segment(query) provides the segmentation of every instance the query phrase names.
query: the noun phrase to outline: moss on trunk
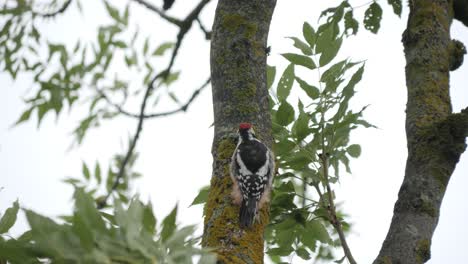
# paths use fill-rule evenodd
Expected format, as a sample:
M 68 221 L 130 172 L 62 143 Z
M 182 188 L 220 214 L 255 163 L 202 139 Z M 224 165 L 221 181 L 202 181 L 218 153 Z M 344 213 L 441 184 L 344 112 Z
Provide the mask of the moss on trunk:
M 378 257 L 373 263 L 423 263 L 430 259 L 430 250 L 431 240 L 439 218 L 439 211 L 447 185 L 460 156 L 466 148 L 465 139 L 466 133 L 456 132 L 465 129 L 468 122 L 468 113 L 453 114 L 449 92 L 449 72 L 454 66 L 453 42 L 450 37 L 450 26 L 453 18 L 452 1 L 442 0 L 427 1 L 423 0 L 412 0 L 410 4 L 410 11 L 407 28 L 403 36 L 406 61 L 406 80 L 408 95 L 406 114 L 406 128 L 408 155 L 404 180 L 400 189 L 391 225 Z
M 264 207 L 260 214 L 260 222 L 254 224 L 251 229 L 243 230 L 239 227 L 239 206 L 234 205 L 231 198 L 232 184 L 229 173 L 229 165 L 231 156 L 235 148 L 237 139 L 235 135 L 239 123 L 244 122 L 252 123 L 258 136 L 270 147 L 272 142 L 271 131 L 271 120 L 266 83 L 266 45 L 271 18 L 276 2 L 275 0 L 242 0 L 236 1 L 220 0 L 217 6 L 213 28 L 211 48 L 211 71 L 213 95 L 214 119 L 215 132 L 212 149 L 213 159 L 213 171 L 209 196 L 206 204 L 203 240 L 203 247 L 213 247 L 218 255 L 219 263 L 263 263 L 264 252 L 264 243 L 263 234 L 265 226 L 268 222 L 268 206 Z

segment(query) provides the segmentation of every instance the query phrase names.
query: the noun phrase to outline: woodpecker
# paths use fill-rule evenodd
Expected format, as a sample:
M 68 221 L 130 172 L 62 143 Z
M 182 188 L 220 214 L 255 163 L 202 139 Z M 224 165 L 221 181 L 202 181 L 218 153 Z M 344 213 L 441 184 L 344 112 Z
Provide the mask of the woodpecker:
M 250 123 L 241 123 L 238 130 L 239 140 L 231 159 L 231 178 L 234 184 L 232 194 L 234 204 L 240 205 L 239 221 L 241 228 L 250 228 L 253 224 L 256 216 L 258 220 L 258 212 L 267 201 L 268 203 L 272 185 L 275 165 L 274 162 L 274 156 L 271 150 L 264 144 L 256 138 L 254 131 Z

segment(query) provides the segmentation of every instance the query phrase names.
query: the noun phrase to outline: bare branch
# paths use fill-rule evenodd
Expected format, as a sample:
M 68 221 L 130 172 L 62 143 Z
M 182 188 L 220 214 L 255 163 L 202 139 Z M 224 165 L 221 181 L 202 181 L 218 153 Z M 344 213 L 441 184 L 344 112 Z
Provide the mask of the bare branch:
M 144 118 L 144 114 L 147 102 L 152 90 L 154 86 L 155 81 L 159 78 L 159 74 L 152 79 L 152 80 L 148 86 L 145 93 L 141 106 L 140 111 L 138 122 L 135 134 L 131 142 L 127 152 L 121 164 L 116 178 L 109 192 L 104 199 L 100 200 L 97 206 L 100 210 L 101 209 L 106 206 L 108 200 L 111 195 L 117 188 L 121 179 L 123 178 L 125 173 L 125 169 L 133 153 L 140 135 L 143 127 Z
M 212 39 L 211 38 L 211 31 L 208 31 L 204 26 L 198 16 L 196 19 L 196 21 L 197 21 L 200 28 L 205 35 L 205 39 L 208 40 Z
M 142 129 L 143 122 L 145 118 L 145 109 L 148 98 L 149 98 L 154 87 L 154 83 L 159 79 L 166 80 L 170 73 L 174 63 L 183 39 L 191 27 L 193 22 L 197 18 L 204 7 L 210 0 L 202 0 L 183 21 L 174 20 L 174 19 L 167 16 L 156 7 L 143 0 L 134 0 L 159 14 L 164 19 L 179 26 L 179 31 L 177 35 L 177 40 L 174 48 L 171 57 L 168 67 L 153 78 L 147 88 L 142 102 L 140 112 L 138 116 L 135 115 L 123 110 L 120 106 L 113 104 L 107 96 L 101 91 L 100 92 L 104 99 L 117 108 L 121 113 L 138 118 L 138 125 L 135 134 L 124 159 L 121 165 L 117 176 L 110 191 L 103 200 L 99 202 L 98 207 L 103 208 L 106 204 L 109 197 L 117 188 L 121 179 L 124 175 L 126 166 L 128 163 L 132 155 Z M 182 111 L 186 111 L 188 107 L 198 95 L 203 88 L 207 86 L 211 79 L 208 79 L 200 88 L 195 91 L 187 103 L 178 109 L 172 111 L 154 114 L 150 115 L 149 117 L 167 116 Z
M 189 100 L 183 105 L 180 108 L 170 111 L 145 115 L 145 118 L 152 118 L 166 116 L 174 114 L 180 112 L 186 112 L 188 108 L 190 105 L 205 87 L 207 87 L 210 82 L 211 82 L 211 78 L 208 78 L 202 86 L 201 86 L 196 90 L 193 93 Z
M 201 11 L 204 7 L 210 0 L 202 0 L 186 18 L 182 21 L 175 45 L 171 55 L 170 61 L 168 67 L 162 72 L 155 77 L 154 81 L 160 78 L 165 80 L 170 73 L 173 66 L 180 47 L 183 39 L 191 27 L 193 23 L 193 21 L 197 19 Z M 144 115 L 143 118 L 151 118 L 170 115 L 182 111 L 186 111 L 189 105 L 198 95 L 201 90 L 209 84 L 211 78 L 207 78 L 209 79 L 198 89 L 194 92 L 191 98 L 188 103 L 184 105 L 180 108 L 172 111 L 152 114 L 148 115 Z M 120 106 L 112 102 L 106 94 L 102 91 L 98 90 L 98 91 L 105 100 L 114 107 L 121 113 L 128 116 L 138 118 L 140 116 L 125 110 Z M 145 3 L 144 1 L 138 0 L 133 0 L 135 1 Z
M 165 14 L 166 13 L 154 5 L 144 0 L 132 0 L 144 6 L 148 9 L 155 12 L 156 13 L 162 18 L 169 22 L 179 27 L 181 27 L 183 21 L 180 20 L 176 18 L 174 18 Z
M 46 13 L 42 13 L 36 12 L 33 11 L 34 14 L 41 17 L 48 18 L 53 17 L 59 14 L 63 13 L 67 10 L 70 5 L 72 1 L 73 0 L 67 0 L 59 9 L 53 12 Z
M 148 118 L 154 118 L 166 116 L 174 114 L 181 112 L 186 112 L 191 104 L 202 91 L 203 89 L 207 87 L 211 80 L 211 78 L 208 78 L 199 88 L 194 91 L 192 95 L 186 103 L 178 108 L 173 110 L 164 112 L 148 114 L 143 115 L 143 118 L 147 119 Z M 98 90 L 98 92 L 108 103 L 114 107 L 121 113 L 127 116 L 135 118 L 139 118 L 141 116 L 138 114 L 132 113 L 123 109 L 120 105 L 113 103 L 107 96 L 107 95 L 100 90 Z

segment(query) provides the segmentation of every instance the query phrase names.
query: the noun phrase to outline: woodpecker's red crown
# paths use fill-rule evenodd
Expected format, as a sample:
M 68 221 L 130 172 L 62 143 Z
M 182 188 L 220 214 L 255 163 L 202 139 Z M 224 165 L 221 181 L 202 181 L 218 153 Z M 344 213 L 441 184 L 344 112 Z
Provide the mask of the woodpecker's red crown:
M 253 126 L 249 123 L 240 123 L 239 128 L 240 130 L 244 130 L 249 129 Z

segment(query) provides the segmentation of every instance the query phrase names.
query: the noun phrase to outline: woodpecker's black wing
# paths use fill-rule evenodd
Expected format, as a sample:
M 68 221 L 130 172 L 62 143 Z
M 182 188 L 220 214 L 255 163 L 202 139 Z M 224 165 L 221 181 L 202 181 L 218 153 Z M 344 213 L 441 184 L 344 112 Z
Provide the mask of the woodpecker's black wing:
M 255 174 L 266 162 L 267 158 L 267 153 L 268 149 L 264 144 L 259 141 L 255 140 L 251 140 L 243 142 L 239 145 L 239 153 L 244 164 L 248 170 Z

